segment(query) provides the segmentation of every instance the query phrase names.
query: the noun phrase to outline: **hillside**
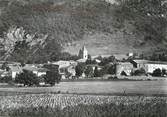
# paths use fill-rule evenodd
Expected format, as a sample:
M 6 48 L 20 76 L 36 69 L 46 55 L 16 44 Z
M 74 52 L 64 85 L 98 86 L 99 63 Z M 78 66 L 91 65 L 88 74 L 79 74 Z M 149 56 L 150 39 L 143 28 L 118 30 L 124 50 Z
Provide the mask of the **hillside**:
M 101 33 L 89 34 L 91 35 L 85 35 L 83 38 L 83 40 L 75 41 L 73 43 L 69 43 L 64 46 L 64 51 L 68 52 L 72 54 L 78 54 L 79 51 L 82 46 L 86 46 L 86 47 L 88 50 L 89 54 L 94 55 L 92 56 L 100 55 L 104 55 L 121 54 L 126 54 L 132 52 L 140 54 L 143 53 L 150 53 L 160 48 L 166 48 L 164 47 L 166 46 L 161 43 L 157 43 L 150 41 L 145 43 L 145 41 L 140 37 L 136 37 L 133 35 L 124 35 L 117 32 L 118 33 L 112 34 L 107 34 L 103 33 L 99 32 Z
M 117 3 L 113 0 L 49 0 L 0 0 L 0 37 L 3 38 L 6 31 L 12 26 L 22 27 L 29 33 L 40 33 L 49 35 L 46 44 L 49 45 L 45 49 L 45 54 L 42 49 L 42 51 L 36 53 L 40 54 L 35 54 L 33 59 L 42 58 L 47 58 L 56 53 L 54 51 L 66 51 L 74 54 L 78 53 L 79 48 L 85 44 L 88 49 L 90 54 L 94 55 L 101 54 L 126 53 L 129 52 L 148 52 L 153 51 L 158 48 L 165 48 L 164 41 L 165 37 L 164 32 L 166 28 L 166 19 L 162 19 L 153 18 L 149 16 L 143 15 L 140 9 L 144 3 L 139 4 L 132 0 L 135 3 Z M 162 21 L 162 23 L 157 23 L 157 21 Z M 155 9 L 159 9 L 154 6 Z M 61 49 L 58 47 L 61 46 Z M 148 4 L 144 5 L 147 6 Z

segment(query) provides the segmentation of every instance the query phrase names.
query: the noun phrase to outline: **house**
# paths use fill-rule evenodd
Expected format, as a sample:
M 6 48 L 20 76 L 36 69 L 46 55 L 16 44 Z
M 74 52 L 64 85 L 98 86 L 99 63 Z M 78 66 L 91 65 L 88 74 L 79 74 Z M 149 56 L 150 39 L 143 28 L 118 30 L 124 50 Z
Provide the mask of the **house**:
M 24 71 L 22 70 L 26 70 L 31 71 L 39 77 L 43 75 L 46 75 L 46 72 L 49 70 L 45 68 L 40 68 L 34 67 L 27 65 L 23 67 L 18 66 L 16 65 L 12 65 L 14 66 L 9 66 L 10 70 L 9 72 L 14 80 L 16 76 L 16 75 L 22 72 Z
M 146 73 L 154 73 L 152 72 L 156 69 L 162 69 L 160 70 L 164 69 L 167 70 L 167 62 L 157 61 L 142 60 L 134 60 L 130 62 L 134 65 L 134 67 L 138 69 L 142 68 L 145 69 Z
M 167 70 L 167 62 L 159 62 L 155 61 L 151 61 L 149 62 L 144 66 L 146 66 L 145 69 L 147 73 L 154 73 L 152 72 L 156 69 L 162 69 L 160 70 L 164 69 Z
M 94 59 L 96 63 L 101 63 L 101 60 L 97 59 Z
M 145 68 L 146 63 L 150 62 L 147 60 L 141 59 L 137 59 L 135 60 L 129 61 L 133 64 L 134 68 L 139 68 L 137 69 L 141 68 Z
M 119 61 L 126 60 L 129 58 L 129 55 L 125 54 L 114 54 L 113 57 L 114 55 L 115 59 Z
M 99 70 L 103 69 L 102 68 L 102 66 L 100 66 L 97 64 L 89 64 L 85 66 L 89 67 L 87 66 L 92 67 L 93 71 L 94 71 L 97 66 L 98 71 Z
M 0 69 L 0 77 L 10 76 L 11 75 L 8 71 Z
M 76 75 L 75 66 L 69 65 L 71 66 L 60 68 L 59 69 L 59 74 L 60 74 L 62 79 L 72 79 L 72 77 L 74 77 Z
M 78 59 L 77 62 L 80 63 L 84 63 L 88 60 L 86 59 Z
M 12 77 L 12 79 L 15 79 L 17 74 L 18 74 L 22 72 L 22 68 L 18 65 L 11 65 L 9 66 L 9 70 L 8 74 L 9 72 Z
M 77 62 L 73 61 L 74 60 L 66 61 L 60 60 L 60 61 L 49 63 L 58 67 L 59 74 L 60 74 L 62 79 L 70 78 L 74 76 L 75 76 L 76 72 L 75 71 L 75 67 L 77 66 Z
M 21 69 L 31 71 L 39 77 L 45 75 L 47 74 L 45 73 L 49 70 L 48 69 L 44 68 L 38 68 L 34 66 L 26 65 Z
M 118 62 L 116 65 L 116 74 L 117 76 L 124 75 L 130 76 L 132 71 L 133 71 L 133 64 L 129 62 Z
M 60 61 L 49 63 L 51 64 L 59 66 L 59 68 L 67 67 L 71 65 L 72 65 L 76 66 L 77 64 L 78 63 L 72 60 L 68 61 L 60 60 Z

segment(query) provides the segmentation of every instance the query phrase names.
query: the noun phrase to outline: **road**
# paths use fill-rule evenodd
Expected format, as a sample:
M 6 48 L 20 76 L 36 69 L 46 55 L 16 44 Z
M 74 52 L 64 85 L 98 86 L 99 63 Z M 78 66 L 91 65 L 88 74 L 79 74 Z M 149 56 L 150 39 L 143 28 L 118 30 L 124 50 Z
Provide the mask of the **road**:
M 162 80 L 158 81 L 93 81 L 75 82 L 61 82 L 61 83 L 56 85 L 53 87 L 32 87 L 24 88 L 26 87 L 14 88 L 0 88 L 0 94 L 5 93 L 3 92 L 10 93 L 10 92 L 17 93 L 57 93 L 58 91 L 62 93 L 69 93 L 88 94 L 101 94 L 118 95 L 122 94 L 133 95 L 137 94 L 140 95 L 163 95 L 167 96 L 167 80 Z

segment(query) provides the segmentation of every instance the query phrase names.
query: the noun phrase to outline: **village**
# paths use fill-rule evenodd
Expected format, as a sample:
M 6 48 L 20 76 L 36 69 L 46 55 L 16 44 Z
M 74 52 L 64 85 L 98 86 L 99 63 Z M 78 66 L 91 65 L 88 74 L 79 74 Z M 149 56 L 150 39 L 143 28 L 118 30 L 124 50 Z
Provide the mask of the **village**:
M 108 55 L 92 56 L 88 54 L 88 51 L 84 45 L 79 51 L 78 56 L 79 60 L 62 60 L 51 62 L 46 63 L 42 64 L 25 64 L 24 66 L 17 62 L 5 61 L 1 61 L 0 64 L 1 65 L 0 74 L 1 79 L 3 79 L 7 77 L 11 77 L 14 81 L 17 76 L 17 75 L 21 73 L 25 70 L 29 71 L 36 75 L 36 76 L 41 78 L 47 74 L 47 72 L 54 69 L 59 75 L 60 76 L 60 80 L 68 80 L 73 79 L 71 80 L 80 79 L 127 79 L 136 80 L 136 78 L 140 79 L 141 80 L 154 79 L 154 76 L 157 77 L 165 78 L 166 74 L 167 66 L 167 62 L 157 61 L 153 61 L 142 59 L 139 57 L 134 57 L 133 53 L 124 54 L 126 55 L 120 57 L 120 55 Z

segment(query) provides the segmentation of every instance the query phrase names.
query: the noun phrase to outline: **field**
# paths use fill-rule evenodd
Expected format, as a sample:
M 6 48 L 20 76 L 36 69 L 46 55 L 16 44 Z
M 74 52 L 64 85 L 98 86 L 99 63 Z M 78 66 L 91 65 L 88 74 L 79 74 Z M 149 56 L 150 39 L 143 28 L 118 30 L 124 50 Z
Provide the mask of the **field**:
M 0 95 L 2 94 L 17 93 L 32 93 L 30 94 L 37 93 L 57 93 L 57 92 L 65 94 L 67 93 L 70 94 L 87 94 L 114 95 L 125 95 L 123 94 L 130 95 L 150 95 L 167 95 L 167 80 L 161 80 L 159 81 L 93 81 L 75 82 L 62 82 L 59 84 L 57 84 L 53 87 L 18 87 L 20 88 L 12 87 L 6 87 L 8 88 L 1 87 L 0 90 Z
M 167 117 L 167 110 L 166 112 L 167 106 L 167 81 L 163 80 L 158 81 L 100 81 L 68 82 L 62 82 L 52 87 L 1 87 L 0 90 L 0 116 L 7 117 Z

